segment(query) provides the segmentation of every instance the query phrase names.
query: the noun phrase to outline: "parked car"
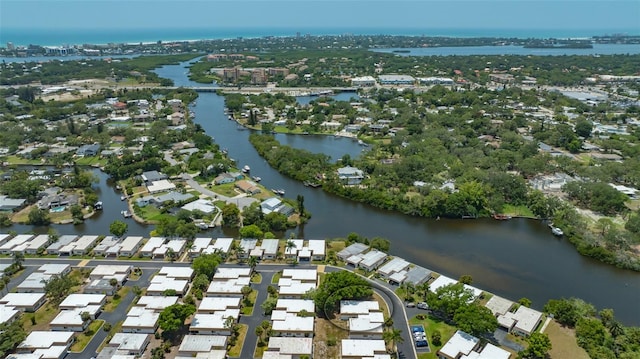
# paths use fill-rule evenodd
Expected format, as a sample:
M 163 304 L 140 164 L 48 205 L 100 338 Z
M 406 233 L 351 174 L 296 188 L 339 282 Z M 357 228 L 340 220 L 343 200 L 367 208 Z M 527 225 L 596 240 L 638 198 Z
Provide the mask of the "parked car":
M 417 304 L 417 308 L 419 309 L 423 309 L 425 310 L 429 308 L 427 303 L 425 302 L 421 302 Z
M 416 341 L 416 347 L 423 347 L 428 346 L 428 342 L 425 340 L 419 340 L 421 341 Z
M 406 307 L 412 308 L 417 306 L 416 305 L 414 302 L 407 302 L 406 305 Z

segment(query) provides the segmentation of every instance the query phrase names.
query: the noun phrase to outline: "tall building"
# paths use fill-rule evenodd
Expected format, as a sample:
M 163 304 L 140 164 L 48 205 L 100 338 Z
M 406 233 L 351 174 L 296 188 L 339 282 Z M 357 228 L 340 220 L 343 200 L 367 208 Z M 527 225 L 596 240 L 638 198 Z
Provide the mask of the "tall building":
M 10 50 L 15 50 L 15 45 L 11 42 L 7 42 L 7 49 Z

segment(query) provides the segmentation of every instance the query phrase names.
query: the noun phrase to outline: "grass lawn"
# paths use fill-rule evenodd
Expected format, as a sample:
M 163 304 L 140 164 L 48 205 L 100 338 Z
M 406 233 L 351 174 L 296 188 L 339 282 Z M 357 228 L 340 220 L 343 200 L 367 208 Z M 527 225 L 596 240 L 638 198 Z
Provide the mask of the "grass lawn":
M 380 308 L 382 308 L 383 312 L 384 318 L 388 318 L 390 317 L 389 310 L 388 306 L 386 302 L 381 296 L 374 292 L 373 295 L 373 299 L 378 302 Z
M 508 205 L 504 205 L 503 208 L 503 214 L 514 216 L 532 217 L 536 217 L 531 210 L 527 207 L 523 205 L 518 206 Z
M 249 327 L 245 324 L 238 324 L 239 328 L 240 326 L 238 337 L 234 346 L 228 348 L 228 351 L 229 357 L 239 357 L 242 351 L 242 348 L 247 334 L 248 328 Z
M 282 271 L 279 271 L 274 274 L 271 280 L 272 285 L 273 284 L 277 284 L 282 275 Z
M 55 317 L 59 313 L 59 309 L 55 307 L 51 306 L 51 304 L 47 303 L 36 311 L 35 313 L 25 313 L 23 316 L 23 327 L 27 333 L 34 331 L 45 331 L 49 329 L 49 324 Z M 35 323 L 34 325 L 31 318 L 35 318 Z
M 171 215 L 161 213 L 161 211 L 156 207 L 152 205 L 146 205 L 148 206 L 140 207 L 136 208 L 135 213 L 139 216 L 146 220 L 151 221 L 159 221 L 161 218 L 170 216 Z
M 102 166 L 106 165 L 108 159 L 96 157 L 83 157 L 78 159 L 75 162 L 76 164 L 85 166 L 96 165 Z
M 251 278 L 251 283 L 253 283 L 258 284 L 262 282 L 262 275 L 260 273 L 254 272 Z
M 243 299 L 243 307 L 240 312 L 244 315 L 248 315 L 248 316 L 252 315 L 254 309 L 255 303 L 257 297 L 258 291 L 254 289 L 249 295 L 246 302 Z M 250 305 L 244 305 L 244 303 L 250 303 Z
M 436 352 L 452 337 L 456 330 L 456 328 L 452 326 L 447 324 L 443 321 L 425 314 L 426 318 L 427 319 L 421 320 L 416 317 L 411 318 L 409 321 L 409 325 L 417 325 L 421 324 L 424 326 L 429 343 L 431 351 L 432 352 L 419 356 L 419 358 L 430 359 L 437 359 Z M 431 338 L 431 334 L 436 331 L 439 331 L 441 334 L 441 346 L 436 346 L 432 343 Z
M 345 241 L 337 240 L 333 240 L 331 241 L 327 241 L 327 252 L 330 250 L 332 250 L 336 252 L 336 253 L 340 251 L 346 247 L 346 245 Z
M 239 194 L 235 190 L 235 183 L 228 183 L 226 184 L 216 185 L 212 187 L 208 188 L 212 191 L 219 194 L 229 197 L 233 197 Z
M 589 357 L 585 350 L 577 345 L 575 334 L 575 330 L 563 327 L 555 321 L 551 321 L 545 330 L 545 332 L 549 337 L 552 344 L 552 348 L 549 353 L 550 358 L 555 359 L 567 358 L 582 359 L 587 359 Z
M 85 280 L 88 276 L 90 269 L 85 269 L 83 270 L 79 269 L 75 269 L 70 272 L 69 276 L 77 285 L 71 288 L 70 293 L 75 293 L 79 292 L 83 285 Z M 85 273 L 87 274 L 85 277 Z
M 96 320 L 91 323 L 85 331 L 80 333 L 76 336 L 75 341 L 71 347 L 69 351 L 78 353 L 83 351 L 87 345 L 92 339 L 95 335 L 100 329 L 104 323 L 104 320 Z
M 124 321 L 123 319 L 122 321 L 119 321 L 115 326 L 114 324 L 109 332 L 109 333 L 105 339 L 101 344 L 96 352 L 100 352 L 108 343 L 115 334 L 122 331 L 122 325 Z
M 37 159 L 31 160 L 13 155 L 8 156 L 4 157 L 4 161 L 9 162 L 10 165 L 17 165 L 15 164 L 24 165 L 38 165 L 42 164 L 41 160 Z
M 321 358 L 340 358 L 340 350 L 341 340 L 348 338 L 348 331 L 335 326 L 329 320 L 322 318 L 316 318 L 314 329 L 315 334 L 313 339 L 314 349 L 314 357 Z
M 131 289 L 131 287 L 123 286 L 118 290 L 117 294 L 119 295 L 118 299 L 111 297 L 108 299 L 108 303 L 105 305 L 104 310 L 106 312 L 112 312 L 116 309 L 123 299 Z

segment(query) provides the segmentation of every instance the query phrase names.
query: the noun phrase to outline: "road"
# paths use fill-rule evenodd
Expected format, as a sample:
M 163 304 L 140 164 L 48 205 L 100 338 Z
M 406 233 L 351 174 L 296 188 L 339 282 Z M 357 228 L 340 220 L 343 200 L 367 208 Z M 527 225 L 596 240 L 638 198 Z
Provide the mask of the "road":
M 93 259 L 88 260 L 65 258 L 29 258 L 24 261 L 26 269 L 18 278 L 11 281 L 9 285 L 9 291 L 23 280 L 39 266 L 48 263 L 64 263 L 76 267 L 82 263 L 84 267 L 94 267 L 99 264 L 114 265 L 129 265 L 143 269 L 143 275 L 136 281 L 126 281 L 125 286 L 132 287 L 137 285 L 142 288 L 148 286 L 151 277 L 163 266 L 171 266 L 188 267 L 191 263 L 183 262 L 176 262 L 172 263 L 160 260 L 151 260 L 147 261 L 135 260 Z M 291 266 L 286 264 L 260 264 L 254 269 L 263 275 L 261 283 L 252 284 L 252 288 L 258 291 L 256 301 L 252 315 L 242 315 L 238 323 L 248 325 L 248 329 L 243 346 L 240 358 L 252 358 L 257 342 L 255 328 L 264 320 L 269 320 L 269 316 L 264 316 L 260 306 L 267 297 L 267 288 L 271 283 L 271 279 L 275 273 Z M 398 359 L 416 359 L 417 355 L 411 337 L 411 332 L 404 304 L 387 284 L 364 277 L 372 285 L 374 289 L 387 303 L 394 326 L 402 331 L 404 340 L 402 343 L 396 343 L 398 351 Z M 98 318 L 115 325 L 126 317 L 127 310 L 135 298 L 135 294 L 130 290 L 116 309 L 112 312 L 103 312 Z M 95 355 L 97 349 L 107 336 L 107 332 L 100 329 L 82 353 L 70 353 L 68 358 L 75 359 L 87 359 Z M 329 266 L 325 266 L 325 272 L 332 272 L 349 269 Z M 301 268 L 317 266 L 310 264 L 297 264 Z M 235 267 L 247 265 L 224 264 L 223 267 Z

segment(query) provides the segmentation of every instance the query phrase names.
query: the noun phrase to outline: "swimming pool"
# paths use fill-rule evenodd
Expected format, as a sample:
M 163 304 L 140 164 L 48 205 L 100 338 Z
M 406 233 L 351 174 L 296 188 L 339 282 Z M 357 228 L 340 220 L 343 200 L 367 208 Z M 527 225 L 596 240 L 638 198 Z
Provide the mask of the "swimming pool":
M 52 213 L 64 212 L 63 211 L 67 208 L 64 206 L 58 206 L 60 207 L 51 208 L 50 211 Z

